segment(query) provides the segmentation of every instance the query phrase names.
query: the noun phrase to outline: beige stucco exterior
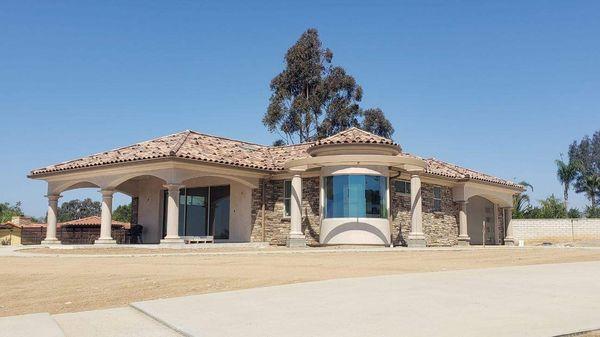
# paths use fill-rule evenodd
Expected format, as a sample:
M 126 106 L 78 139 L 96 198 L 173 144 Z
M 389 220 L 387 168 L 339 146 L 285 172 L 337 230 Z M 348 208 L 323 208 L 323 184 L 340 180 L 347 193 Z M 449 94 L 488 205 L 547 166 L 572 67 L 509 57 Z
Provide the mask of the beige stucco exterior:
M 256 223 L 261 222 L 265 233 L 265 194 L 257 203 L 256 192 L 264 188 L 264 180 L 291 180 L 290 212 L 287 243 L 291 246 L 302 246 L 306 244 L 303 219 L 308 216 L 302 182 L 306 179 L 318 179 L 318 208 L 310 213 L 316 216 L 320 244 L 365 244 L 390 245 L 393 241 L 393 218 L 324 218 L 324 177 L 339 175 L 375 175 L 385 177 L 387 182 L 386 199 L 387 214 L 391 214 L 391 179 L 402 179 L 411 183 L 408 217 L 410 228 L 406 241 L 409 246 L 425 246 L 427 233 L 422 223 L 443 215 L 446 222 L 453 216 L 458 224 L 454 239 L 463 244 L 478 244 L 476 232 L 485 210 L 492 209 L 490 224 L 501 217 L 506 224 L 506 233 L 510 234 L 510 219 L 504 215 L 512 204 L 513 195 L 521 191 L 520 187 L 469 178 L 457 179 L 432 173 L 424 159 L 401 153 L 400 147 L 388 140 L 376 140 L 366 143 L 345 143 L 338 140 L 319 142 L 307 149 L 308 156 L 288 157 L 280 170 L 268 170 L 257 167 L 237 167 L 226 164 L 202 162 L 188 158 L 165 157 L 132 161 L 120 161 L 110 164 L 79 167 L 63 171 L 53 169 L 37 171 L 31 178 L 45 180 L 48 184 L 48 230 L 44 244 L 57 244 L 56 225 L 58 202 L 61 193 L 72 189 L 93 187 L 98 189 L 98 199 L 102 201 L 102 215 L 101 236 L 96 244 L 114 244 L 110 230 L 113 194 L 119 192 L 137 198 L 137 222 L 144 226 L 143 236 L 146 243 L 180 244 L 184 241 L 178 235 L 179 192 L 186 188 L 228 185 L 230 189 L 229 202 L 229 237 L 228 242 L 248 242 L 254 239 L 252 232 Z M 455 208 L 451 204 L 444 215 L 424 211 L 422 186 L 441 186 L 446 189 Z M 177 144 L 178 148 L 187 140 L 188 134 Z M 257 146 L 241 144 L 248 148 L 257 151 Z

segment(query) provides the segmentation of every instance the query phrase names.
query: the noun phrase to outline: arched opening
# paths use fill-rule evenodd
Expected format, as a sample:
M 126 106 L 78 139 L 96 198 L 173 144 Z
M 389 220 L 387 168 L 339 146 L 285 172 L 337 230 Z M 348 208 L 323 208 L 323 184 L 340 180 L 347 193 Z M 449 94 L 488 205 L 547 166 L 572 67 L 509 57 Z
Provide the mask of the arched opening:
M 496 224 L 497 220 L 495 204 L 483 196 L 474 196 L 468 199 L 467 208 L 467 213 L 468 233 L 471 245 L 481 245 L 485 242 L 486 245 L 497 244 Z
M 130 226 L 141 226 L 141 237 L 136 238 L 135 242 L 148 243 L 158 243 L 163 236 L 163 216 L 162 209 L 163 201 L 161 192 L 164 188 L 166 181 L 161 178 L 151 175 L 139 175 L 113 182 L 115 192 L 114 196 L 123 195 L 126 201 L 120 204 L 121 207 L 126 206 L 122 213 L 129 212 Z M 113 219 L 117 220 L 122 215 L 114 212 L 119 210 L 113 206 Z

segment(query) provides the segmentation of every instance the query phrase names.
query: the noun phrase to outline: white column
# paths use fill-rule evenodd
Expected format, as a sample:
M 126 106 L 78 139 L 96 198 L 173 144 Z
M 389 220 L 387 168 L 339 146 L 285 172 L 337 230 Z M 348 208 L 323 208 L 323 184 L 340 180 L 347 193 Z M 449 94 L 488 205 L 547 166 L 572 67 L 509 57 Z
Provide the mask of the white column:
M 100 236 L 93 244 L 116 244 L 116 241 L 112 237 L 112 208 L 113 190 L 104 190 L 104 189 L 100 191 L 102 195 L 101 215 L 101 219 Z
M 55 244 L 60 244 L 61 242 L 57 239 L 56 235 L 57 229 L 57 219 L 58 199 L 62 196 L 58 195 L 47 195 L 48 200 L 47 223 L 46 238 L 40 243 L 50 245 Z
M 180 189 L 185 186 L 178 184 L 169 184 L 164 186 L 168 189 L 167 212 L 167 232 L 165 238 L 161 240 L 161 244 L 179 244 L 184 242 L 182 238 L 178 235 L 179 223 L 179 203 Z
M 458 245 L 470 245 L 470 238 L 468 234 L 468 230 L 467 209 L 467 201 L 459 201 L 459 228 Z
M 421 181 L 419 175 L 413 173 L 411 176 L 411 230 L 408 236 L 407 243 L 409 247 L 425 247 L 425 239 L 422 228 L 422 200 Z
M 306 246 L 306 241 L 304 233 L 302 231 L 302 212 L 301 208 L 302 200 L 302 179 L 299 172 L 294 172 L 291 182 L 291 195 L 290 226 L 290 231 L 287 242 L 287 247 L 302 247 Z
M 512 215 L 512 207 L 506 207 L 508 208 L 504 208 L 504 212 L 506 225 L 505 224 L 506 230 L 506 235 L 504 241 L 505 245 L 512 246 L 516 245 L 516 240 L 514 237 L 513 230 L 513 226 L 511 225 Z

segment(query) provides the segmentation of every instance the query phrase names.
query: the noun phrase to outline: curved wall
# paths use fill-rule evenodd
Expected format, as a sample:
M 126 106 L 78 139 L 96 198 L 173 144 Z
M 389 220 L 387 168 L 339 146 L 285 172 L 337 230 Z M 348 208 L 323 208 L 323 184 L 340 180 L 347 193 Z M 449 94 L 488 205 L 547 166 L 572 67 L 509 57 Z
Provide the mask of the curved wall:
M 319 242 L 322 244 L 345 244 L 368 245 L 389 245 L 391 237 L 390 226 L 389 220 L 385 218 L 324 218 L 322 215 Z M 361 167 L 351 166 L 331 166 L 321 168 L 321 179 L 326 176 L 341 175 L 375 175 L 388 177 L 389 172 L 387 167 L 375 166 L 365 166 Z M 324 207 L 325 193 L 323 183 L 321 183 L 321 195 L 320 199 L 321 213 L 324 214 Z M 386 200 L 388 212 L 390 207 L 389 188 L 389 182 L 388 180 L 386 195 Z
M 390 225 L 388 219 L 374 218 L 331 218 L 327 219 L 323 219 L 321 225 L 320 244 L 346 244 L 369 245 L 390 245 Z

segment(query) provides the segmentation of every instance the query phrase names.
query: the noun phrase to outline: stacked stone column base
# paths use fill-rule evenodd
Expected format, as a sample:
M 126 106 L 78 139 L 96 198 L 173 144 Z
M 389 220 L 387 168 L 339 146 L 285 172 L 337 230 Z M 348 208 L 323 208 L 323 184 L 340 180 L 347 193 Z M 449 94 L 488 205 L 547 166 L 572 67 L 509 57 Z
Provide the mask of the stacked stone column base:
M 47 239 L 49 238 L 47 238 L 42 241 L 41 242 L 42 245 L 60 245 L 61 243 L 61 241 L 56 238 Z
M 174 237 L 168 238 L 170 237 L 165 237 L 165 238 L 160 240 L 160 244 L 173 244 L 175 245 L 180 244 L 184 244 L 184 240 L 182 238 L 178 237 Z
M 95 246 L 96 245 L 116 245 L 116 240 L 115 240 L 111 238 L 100 238 L 94 241 Z
M 467 235 L 462 235 L 458 236 L 458 245 L 461 246 L 469 246 L 470 244 L 470 237 Z
M 504 240 L 504 244 L 507 246 L 515 246 L 516 244 L 516 239 L 512 237 L 506 237 Z
M 306 247 L 306 239 L 304 234 L 300 233 L 292 233 L 288 236 L 286 245 L 290 248 L 301 248 Z
M 409 233 L 407 240 L 407 246 L 413 248 L 426 247 L 426 243 L 425 238 L 423 233 Z

